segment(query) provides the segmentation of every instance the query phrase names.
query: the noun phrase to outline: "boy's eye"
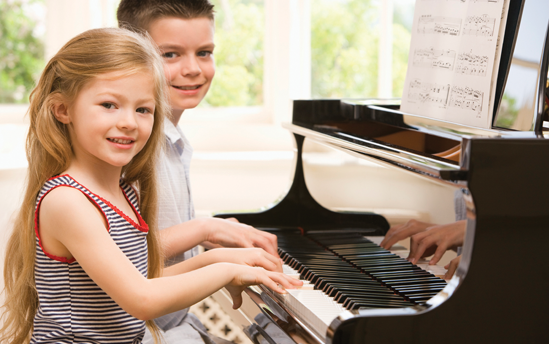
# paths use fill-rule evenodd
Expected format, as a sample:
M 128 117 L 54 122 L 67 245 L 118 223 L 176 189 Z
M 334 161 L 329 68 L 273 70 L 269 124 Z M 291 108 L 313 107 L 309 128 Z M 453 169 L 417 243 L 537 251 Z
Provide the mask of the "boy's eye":
M 148 113 L 152 113 L 151 109 L 142 107 L 136 109 L 136 112 L 144 114 Z
M 198 56 L 203 57 L 207 57 L 213 54 L 213 52 L 209 51 L 200 51 L 198 54 Z
M 167 58 L 172 58 L 176 57 L 176 53 L 174 52 L 166 52 L 162 54 L 162 57 Z
M 114 109 L 115 107 L 116 106 L 112 103 L 107 102 L 103 103 L 100 105 L 107 109 Z

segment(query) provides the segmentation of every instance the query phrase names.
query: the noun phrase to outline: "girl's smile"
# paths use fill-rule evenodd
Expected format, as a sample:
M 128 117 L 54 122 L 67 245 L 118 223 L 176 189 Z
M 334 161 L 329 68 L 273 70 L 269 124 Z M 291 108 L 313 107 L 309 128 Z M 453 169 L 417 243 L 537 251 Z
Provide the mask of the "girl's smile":
M 123 149 L 127 149 L 132 148 L 132 147 L 135 142 L 135 140 L 130 138 L 108 138 L 106 139 L 117 147 Z
M 86 85 L 67 109 L 67 114 L 61 118 L 68 126 L 72 139 L 75 162 L 104 166 L 109 165 L 117 167 L 122 167 L 129 163 L 133 157 L 139 153 L 146 143 L 151 133 L 154 121 L 155 100 L 154 99 L 153 80 L 148 74 L 137 73 L 127 76 L 111 75 L 107 74 L 93 80 Z

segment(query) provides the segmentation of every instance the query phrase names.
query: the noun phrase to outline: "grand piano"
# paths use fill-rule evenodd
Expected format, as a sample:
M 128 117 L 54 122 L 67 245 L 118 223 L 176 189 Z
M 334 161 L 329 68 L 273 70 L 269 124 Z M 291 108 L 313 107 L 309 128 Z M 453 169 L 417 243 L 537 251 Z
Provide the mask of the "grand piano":
M 547 79 L 549 56 L 549 3 L 539 0 L 511 0 L 496 93 L 496 108 L 491 129 L 481 129 L 400 112 L 398 102 L 375 99 L 361 100 L 326 99 L 294 101 L 292 122 L 284 126 L 294 134 L 296 145 L 296 164 L 293 183 L 286 196 L 270 208 L 256 213 L 217 214 L 221 217 L 232 217 L 278 236 L 279 252 L 285 263 L 285 271 L 306 281 L 307 287 L 280 296 L 263 286 L 248 288 L 239 319 L 247 320 L 245 331 L 254 343 L 549 343 L 549 264 L 544 254 L 549 243 L 549 131 Z M 311 140 L 353 156 L 412 173 L 461 189 L 467 209 L 467 230 L 460 264 L 454 276 L 448 281 L 377 245 L 390 226 L 384 217 L 375 213 L 338 212 L 327 209 L 314 200 L 306 185 L 303 166 L 303 142 Z M 460 151 L 458 158 L 449 158 L 448 151 Z

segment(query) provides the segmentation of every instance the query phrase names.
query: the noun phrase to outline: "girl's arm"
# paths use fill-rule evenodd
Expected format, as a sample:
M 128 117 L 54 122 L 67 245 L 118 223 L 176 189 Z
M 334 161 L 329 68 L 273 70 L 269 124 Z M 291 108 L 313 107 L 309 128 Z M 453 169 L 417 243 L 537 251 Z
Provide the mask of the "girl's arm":
M 277 249 L 277 237 L 270 233 L 258 230 L 248 225 L 240 223 L 235 219 L 205 218 L 187 221 L 160 231 L 160 237 L 165 256 L 169 258 L 182 253 L 200 244 L 205 244 L 210 248 L 222 246 L 223 247 L 236 247 L 249 248 L 258 247 L 263 249 L 274 256 L 278 256 Z
M 51 191 L 43 200 L 40 210 L 40 233 L 44 249 L 53 255 L 68 252 L 67 258 L 75 258 L 91 278 L 116 302 L 127 312 L 137 318 L 147 320 L 187 307 L 210 295 L 224 286 L 229 286 L 236 306 L 239 302 L 240 295 L 236 292 L 240 287 L 255 284 L 263 284 L 278 292 L 285 292 L 277 284 L 290 288 L 302 283 L 282 274 L 246 266 L 226 263 L 217 263 L 183 274 L 153 279 L 145 279 L 113 241 L 106 229 L 103 215 L 80 191 L 70 188 L 58 188 Z
M 185 273 L 191 271 L 216 263 L 221 263 L 223 262 L 250 266 L 251 267 L 261 267 L 267 270 L 282 272 L 282 263 L 281 259 L 274 256 L 259 248 L 218 248 L 206 252 L 192 258 L 163 269 L 163 276 L 170 276 Z

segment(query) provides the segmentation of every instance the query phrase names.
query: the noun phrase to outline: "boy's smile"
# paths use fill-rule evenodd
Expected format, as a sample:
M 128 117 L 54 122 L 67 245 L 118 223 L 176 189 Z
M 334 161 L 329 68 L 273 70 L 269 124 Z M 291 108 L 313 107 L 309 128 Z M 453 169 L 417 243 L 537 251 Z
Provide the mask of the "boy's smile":
M 181 114 L 184 110 L 196 107 L 205 96 L 210 86 L 215 73 L 215 67 L 213 55 L 214 45 L 214 25 L 212 20 L 205 18 L 184 19 L 172 17 L 164 17 L 154 21 L 149 25 L 148 32 L 159 47 L 165 63 L 164 69 L 170 88 L 170 102 L 175 118 L 171 120 L 177 123 Z

